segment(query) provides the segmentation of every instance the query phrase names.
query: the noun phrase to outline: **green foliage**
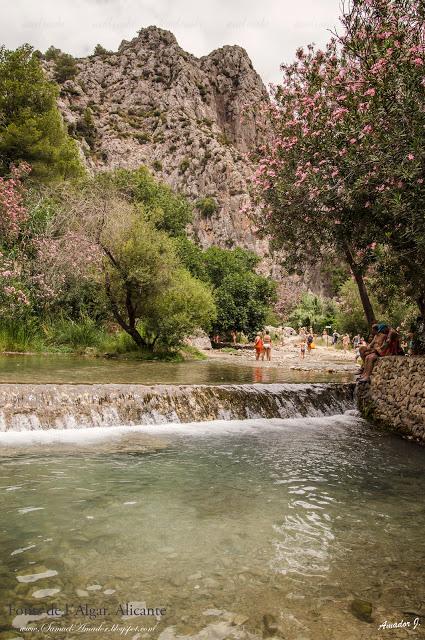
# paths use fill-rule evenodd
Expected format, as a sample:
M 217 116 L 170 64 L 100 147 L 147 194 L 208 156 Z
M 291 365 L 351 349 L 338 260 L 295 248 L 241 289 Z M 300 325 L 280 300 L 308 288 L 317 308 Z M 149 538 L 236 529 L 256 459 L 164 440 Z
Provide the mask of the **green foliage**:
M 214 198 L 210 196 L 207 196 L 197 201 L 196 206 L 201 213 L 205 217 L 209 217 L 213 215 L 218 209 L 218 205 Z
M 184 338 L 192 333 L 199 327 L 209 332 L 216 315 L 214 300 L 211 292 L 205 284 L 195 278 L 185 269 L 178 269 L 174 273 L 169 288 L 161 295 L 154 295 L 149 317 L 143 320 L 144 327 L 149 335 L 157 335 L 159 346 L 173 348 L 181 344 Z
M 0 175 L 6 175 L 11 164 L 17 164 L 21 161 L 26 161 L 33 167 L 32 176 L 36 179 L 47 180 L 72 177 L 83 173 L 75 142 L 68 136 L 56 104 L 57 92 L 56 86 L 45 79 L 38 57 L 33 55 L 32 47 L 25 45 L 13 51 L 0 48 L 0 121 L 1 125 L 0 148 Z
M 177 252 L 186 268 L 196 277 L 210 284 L 213 288 L 217 311 L 217 318 L 214 324 L 214 332 L 225 334 L 233 330 L 239 331 L 251 336 L 269 322 L 272 304 L 276 298 L 276 283 L 271 279 L 259 275 L 254 271 L 260 260 L 255 253 L 238 248 L 231 250 L 224 249 L 217 247 L 211 247 L 204 251 L 187 238 L 178 238 Z
M 96 44 L 94 51 L 94 55 L 96 56 L 99 55 L 103 56 L 108 54 L 112 52 L 110 51 L 109 51 L 104 47 L 100 44 Z
M 389 283 L 387 288 L 383 279 L 375 275 L 374 279 L 368 280 L 368 285 L 371 292 L 371 300 L 379 320 L 389 323 L 393 327 L 401 327 L 406 334 L 409 330 L 409 326 L 417 314 L 416 306 L 404 296 L 402 291 L 391 287 Z M 355 282 L 349 278 L 340 289 L 338 295 L 339 301 L 338 310 L 336 314 L 336 328 L 341 333 L 348 333 L 352 335 L 359 333 L 366 336 L 369 331 L 363 312 L 360 297 Z
M 60 55 L 62 55 L 62 51 L 60 49 L 56 48 L 52 45 L 46 50 L 44 57 L 47 61 L 56 60 L 57 60 Z
M 104 259 L 101 277 L 106 276 L 108 284 L 106 293 L 115 317 L 125 329 L 125 322 L 131 327 L 133 317 L 137 323 L 137 330 L 146 345 L 157 345 L 169 348 L 178 346 L 186 336 L 199 326 L 208 328 L 215 314 L 215 308 L 211 292 L 205 284 L 195 278 L 180 265 L 173 240 L 168 234 L 155 228 L 152 224 L 135 214 L 129 224 L 108 231 L 106 238 L 101 238 L 102 246 L 108 245 L 107 255 L 109 259 Z M 124 324 L 119 318 L 126 319 Z
M 342 286 L 339 291 L 339 303 L 338 310 L 335 317 L 335 327 L 339 333 L 353 335 L 359 334 L 365 336 L 369 335 L 369 330 L 367 322 L 364 315 L 363 308 L 356 283 L 352 279 L 348 279 Z M 382 311 L 377 302 L 376 299 L 372 298 L 373 304 L 377 314 L 381 318 Z
M 259 275 L 254 271 L 260 259 L 255 253 L 238 248 L 233 250 L 228 250 L 217 247 L 211 247 L 202 253 L 205 276 L 199 269 L 196 253 L 192 254 L 190 260 L 198 270 L 198 274 L 209 282 L 214 287 L 214 295 L 217 308 L 217 319 L 214 325 L 214 331 L 220 333 L 228 333 L 233 330 L 241 331 L 250 336 L 263 327 L 270 307 L 276 296 L 276 283 L 270 279 Z
M 150 138 L 149 134 L 146 132 L 139 132 L 134 134 L 134 138 L 136 138 L 139 143 L 140 144 L 144 144 L 148 142 L 149 142 Z
M 112 182 L 121 193 L 139 205 L 142 215 L 158 229 L 165 232 L 174 237 L 184 235 L 186 227 L 192 220 L 193 213 L 191 206 L 183 196 L 175 193 L 166 185 L 158 181 L 151 175 L 146 167 L 141 167 L 137 170 L 133 171 L 121 169 L 107 175 L 99 176 L 98 181 Z
M 234 273 L 245 273 L 253 271 L 260 261 L 259 256 L 252 252 L 239 248 L 228 250 L 220 248 L 216 246 L 212 246 L 205 251 L 204 256 L 204 260 L 208 278 L 214 287 L 220 287 L 224 279 Z
M 19 321 L 15 318 L 8 320 L 2 320 L 0 323 L 0 352 L 18 352 L 41 351 L 43 347 L 43 342 L 41 333 L 39 327 L 34 319 L 27 318 L 25 321 Z
M 62 347 L 68 347 L 73 350 L 83 350 L 87 348 L 94 348 L 99 346 L 104 338 L 104 333 L 97 323 L 91 317 L 82 315 L 77 321 L 64 317 L 62 317 L 50 324 L 45 323 L 43 329 L 44 331 L 46 344 Z
M 80 136 L 84 138 L 91 149 L 93 149 L 95 145 L 96 137 L 96 128 L 94 122 L 93 114 L 91 109 L 88 106 L 84 111 L 82 117 L 78 120 L 76 128 L 76 133 Z
M 62 83 L 68 80 L 73 79 L 76 75 L 78 70 L 76 62 L 74 58 L 70 54 L 62 53 L 55 58 L 55 78 L 57 82 Z
M 177 236 L 175 242 L 176 250 L 180 260 L 184 267 L 195 277 L 203 281 L 210 281 L 207 274 L 207 270 L 205 262 L 205 255 L 201 248 L 186 236 Z
M 288 319 L 289 324 L 295 328 L 302 327 L 312 327 L 314 331 L 320 332 L 328 325 L 335 326 L 335 316 L 337 309 L 334 301 L 330 299 L 320 297 L 310 293 L 305 293 L 302 297 L 301 301 L 291 313 Z
M 274 299 L 275 287 L 273 281 L 248 271 L 229 274 L 223 279 L 221 284 L 215 291 L 215 296 L 217 307 L 217 321 L 214 328 L 220 333 L 228 333 L 233 330 L 242 331 L 251 337 L 264 326 L 269 308 Z

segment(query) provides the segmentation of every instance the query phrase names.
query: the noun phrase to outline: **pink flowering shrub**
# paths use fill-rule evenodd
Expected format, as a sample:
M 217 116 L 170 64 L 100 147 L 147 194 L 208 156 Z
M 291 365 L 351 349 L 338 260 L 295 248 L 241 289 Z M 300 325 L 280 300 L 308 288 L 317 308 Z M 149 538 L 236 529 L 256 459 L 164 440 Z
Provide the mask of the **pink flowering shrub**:
M 294 64 L 282 66 L 283 82 L 275 88 L 268 114 L 275 135 L 261 147 L 254 185 L 264 205 L 258 224 L 266 232 L 270 233 L 276 246 L 285 248 L 294 264 L 317 260 L 325 252 L 334 252 L 346 258 L 355 277 L 369 322 L 375 317 L 362 280 L 366 270 L 377 258 L 376 248 L 379 243 L 387 243 L 400 260 L 405 280 L 405 289 L 425 314 L 425 233 L 423 172 L 425 165 L 425 56 L 424 21 L 420 2 L 412 0 L 400 3 L 389 0 L 360 0 L 352 3 L 342 17 L 343 34 L 332 37 L 323 52 L 310 46 L 305 50 L 299 49 Z
M 8 178 L 0 177 L 0 318 L 13 318 L 26 311 L 30 304 L 28 293 L 28 289 L 23 282 L 22 266 L 17 258 L 17 252 L 14 244 L 19 237 L 22 226 L 27 219 L 27 211 L 23 201 L 25 190 L 21 180 L 31 171 L 29 165 L 23 163 L 17 167 L 12 167 L 11 174 Z

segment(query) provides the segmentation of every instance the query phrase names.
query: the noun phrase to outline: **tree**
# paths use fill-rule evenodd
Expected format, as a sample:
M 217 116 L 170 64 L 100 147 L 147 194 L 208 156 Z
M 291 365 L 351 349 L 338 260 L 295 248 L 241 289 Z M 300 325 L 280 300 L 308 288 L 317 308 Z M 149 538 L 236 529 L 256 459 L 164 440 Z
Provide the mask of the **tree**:
M 78 71 L 78 68 L 75 60 L 72 55 L 64 53 L 60 53 L 55 59 L 54 57 L 55 63 L 54 70 L 56 82 L 62 83 L 75 77 Z
M 94 51 L 94 55 L 97 56 L 99 55 L 102 56 L 106 55 L 112 52 L 110 51 L 109 51 L 104 47 L 100 44 L 96 44 Z
M 44 270 L 44 284 L 52 290 L 66 289 L 69 281 L 76 277 L 80 282 L 95 282 L 102 291 L 107 308 L 120 327 L 130 335 L 139 348 L 153 349 L 155 345 L 175 346 L 199 325 L 208 329 L 215 314 L 214 302 L 209 287 L 192 277 L 181 264 L 176 251 L 174 239 L 163 230 L 158 229 L 150 218 L 150 209 L 144 210 L 141 203 L 125 197 L 112 178 L 108 181 L 104 176 L 58 190 L 58 212 L 48 237 L 39 243 L 38 259 L 40 271 Z
M 55 48 L 52 44 L 46 51 L 44 57 L 47 61 L 55 60 L 59 59 L 58 58 L 62 53 L 62 52 L 59 48 Z
M 328 325 L 335 325 L 336 306 L 333 300 L 320 297 L 310 293 L 304 293 L 300 302 L 291 313 L 289 317 L 289 321 L 290 325 L 297 328 L 302 327 L 307 328 L 312 327 L 314 331 L 320 332 Z
M 173 273 L 170 286 L 162 295 L 152 297 L 153 303 L 143 321 L 144 332 L 151 337 L 151 341 L 157 340 L 162 347 L 172 348 L 182 343 L 183 339 L 192 334 L 194 330 L 200 327 L 209 332 L 216 317 L 216 308 L 211 291 L 205 284 L 190 275 L 186 269 L 178 268 Z
M 350 4 L 342 19 L 345 33 L 339 39 L 342 46 L 347 49 L 373 94 L 369 116 L 375 150 L 371 172 L 367 177 L 374 187 L 370 203 L 371 223 L 375 224 L 378 245 L 376 251 L 385 251 L 386 280 L 392 270 L 399 287 L 417 304 L 424 324 L 425 318 L 425 184 L 423 175 L 425 164 L 425 43 L 424 38 L 425 6 L 418 0 L 372 0 L 356 1 Z
M 404 274 L 407 292 L 416 299 L 421 312 L 425 314 L 424 277 L 424 260 L 425 224 L 423 212 L 424 84 L 423 4 L 412 0 L 354 0 L 342 17 L 344 35 L 331 39 L 324 52 L 316 49 L 298 50 L 296 63 L 283 67 L 284 82 L 275 91 L 269 114 L 274 130 L 273 140 L 262 148 L 256 182 L 262 194 L 266 211 L 258 223 L 275 238 L 275 244 L 291 250 L 292 264 L 305 262 L 306 257 L 319 256 L 324 252 L 335 252 L 345 258 L 356 281 L 368 324 L 376 318 L 364 283 L 364 275 L 377 258 L 376 251 L 378 243 L 390 246 Z
M 25 45 L 13 51 L 0 48 L 0 175 L 7 175 L 12 164 L 18 165 L 23 160 L 32 166 L 32 176 L 36 179 L 47 180 L 70 177 L 83 173 L 76 144 L 68 135 L 57 107 L 56 100 L 58 94 L 57 87 L 45 78 L 39 60 L 29 45 Z
M 363 112 L 359 107 L 360 96 L 347 90 L 346 61 L 341 57 L 334 38 L 328 45 L 326 51 L 316 51 L 312 48 L 297 51 L 297 61 L 291 65 L 282 67 L 284 76 L 283 85 L 276 88 L 269 113 L 274 132 L 272 141 L 263 146 L 255 181 L 260 191 L 265 208 L 258 221 L 260 227 L 271 234 L 274 246 L 285 248 L 289 252 L 285 262 L 289 270 L 303 265 L 326 254 L 335 252 L 345 258 L 357 282 L 368 322 L 373 323 L 375 316 L 364 283 L 364 274 L 370 260 L 367 208 L 367 192 L 362 192 L 358 184 L 366 170 L 370 155 L 366 130 L 361 134 L 365 126 Z M 353 117 L 347 125 L 347 114 L 357 113 L 357 122 Z M 361 98 L 366 105 L 371 96 L 367 95 Z M 361 149 L 359 154 L 356 145 L 359 139 Z
M 228 334 L 231 330 L 241 331 L 248 335 L 252 336 L 263 327 L 271 305 L 276 300 L 276 283 L 272 280 L 256 273 L 255 269 L 261 258 L 252 252 L 237 248 L 233 250 L 227 250 L 216 247 L 210 247 L 203 254 L 203 259 L 206 275 L 206 279 L 213 287 L 217 310 L 217 319 L 214 326 L 214 332 Z
M 103 174 L 98 177 L 99 184 L 113 184 L 123 196 L 130 199 L 142 208 L 144 217 L 150 221 L 159 230 L 164 231 L 172 237 L 181 237 L 185 235 L 187 225 L 192 221 L 193 215 L 192 207 L 185 197 L 175 192 L 168 186 L 154 178 L 146 167 L 141 166 L 138 170 L 130 170 L 120 169 L 108 174 Z

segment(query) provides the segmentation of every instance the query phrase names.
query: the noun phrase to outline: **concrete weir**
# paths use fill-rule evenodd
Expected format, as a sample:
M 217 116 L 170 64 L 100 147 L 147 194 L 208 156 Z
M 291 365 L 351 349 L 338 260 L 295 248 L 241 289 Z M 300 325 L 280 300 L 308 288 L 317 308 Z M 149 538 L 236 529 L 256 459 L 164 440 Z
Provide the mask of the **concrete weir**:
M 195 422 L 224 419 L 228 420 L 237 419 L 311 417 L 339 414 L 354 407 L 354 384 L 330 383 L 326 384 L 266 384 L 244 385 L 168 385 L 96 384 L 92 385 L 50 384 L 0 384 L 0 431 L 20 431 L 40 429 L 57 429 L 108 426 Z

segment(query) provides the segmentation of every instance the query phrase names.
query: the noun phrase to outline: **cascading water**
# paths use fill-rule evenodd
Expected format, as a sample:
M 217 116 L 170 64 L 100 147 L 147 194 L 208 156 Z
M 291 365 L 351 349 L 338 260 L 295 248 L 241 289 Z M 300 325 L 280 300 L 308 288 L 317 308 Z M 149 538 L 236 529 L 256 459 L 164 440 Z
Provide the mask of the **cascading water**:
M 43 637 L 46 633 L 71 640 L 86 632 L 92 639 L 114 635 L 105 628 L 127 637 L 160 640 L 260 640 L 277 627 L 276 636 L 289 640 L 374 637 L 383 621 L 411 620 L 421 624 L 425 591 L 423 582 L 425 465 L 420 447 L 372 429 L 353 409 L 353 384 L 304 384 L 192 386 L 94 385 L 0 385 L 0 512 L 3 516 L 0 532 L 0 600 L 4 603 L 0 623 L 0 637 Z M 160 619 L 144 619 L 126 614 L 128 607 L 139 610 L 145 607 L 165 608 Z M 372 618 L 358 618 L 358 601 L 371 605 Z
M 19 385 L 5 384 L 0 386 L 0 431 L 23 431 L 39 429 L 62 429 L 87 427 L 147 424 L 180 423 L 219 420 L 237 420 L 263 418 L 313 417 L 340 414 L 353 407 L 353 384 L 312 384 L 232 385 L 150 386 L 117 384 L 97 385 L 33 385 L 25 384 Z

